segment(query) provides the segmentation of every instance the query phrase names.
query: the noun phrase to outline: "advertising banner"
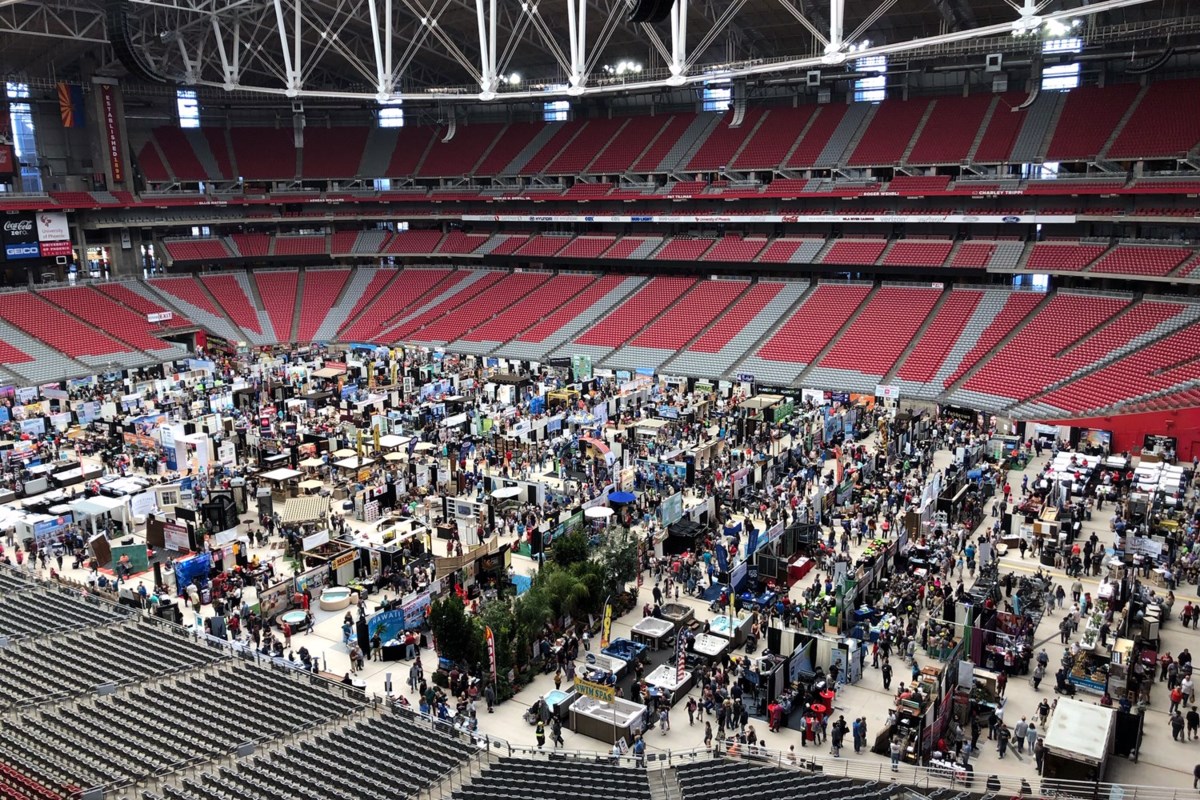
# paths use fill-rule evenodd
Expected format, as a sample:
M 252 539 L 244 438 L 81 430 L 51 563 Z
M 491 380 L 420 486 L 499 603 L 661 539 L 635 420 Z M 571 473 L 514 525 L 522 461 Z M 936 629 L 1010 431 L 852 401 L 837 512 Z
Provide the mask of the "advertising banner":
M 61 212 L 39 212 L 36 217 L 37 239 L 42 242 L 57 242 L 69 240 L 70 236 L 66 213 Z
M 107 149 L 112 179 L 114 183 L 123 183 L 125 179 L 115 88 L 109 84 L 99 84 L 104 136 L 104 141 Z
M 903 214 L 809 215 L 790 214 L 756 215 L 479 215 L 463 214 L 463 221 L 490 222 L 510 222 L 631 223 L 646 222 L 679 224 L 782 223 L 902 222 L 906 223 L 939 224 L 991 223 L 996 224 L 1075 223 L 1075 215 L 1019 215 Z
M 23 213 L 6 215 L 2 225 L 2 234 L 5 256 L 9 260 L 31 259 L 40 257 L 36 226 L 34 215 Z
M 50 242 L 40 242 L 39 247 L 40 255 L 44 257 L 72 256 L 73 252 L 73 247 L 71 241 L 52 241 Z

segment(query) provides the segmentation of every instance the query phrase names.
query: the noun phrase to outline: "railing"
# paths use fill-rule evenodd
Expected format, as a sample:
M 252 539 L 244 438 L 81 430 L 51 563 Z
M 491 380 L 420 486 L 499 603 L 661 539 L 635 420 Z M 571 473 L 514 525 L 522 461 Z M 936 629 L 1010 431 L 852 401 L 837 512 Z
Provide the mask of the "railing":
M 918 789 L 956 788 L 981 793 L 1006 793 L 1011 796 L 1036 795 L 1045 798 L 1077 798 L 1095 800 L 1099 798 L 1120 797 L 1124 800 L 1184 800 L 1194 794 L 1191 790 L 1168 787 L 1040 779 L 1035 776 L 1003 775 L 976 773 L 968 775 L 965 770 L 930 767 L 901 763 L 893 773 L 889 759 L 836 758 L 826 755 L 809 754 L 805 749 L 785 753 L 760 746 L 750 746 L 727 740 L 712 748 L 699 748 L 677 751 L 647 751 L 641 759 L 628 754 L 619 756 L 593 751 L 518 747 L 508 746 L 509 754 L 540 759 L 549 758 L 639 766 L 644 766 L 649 772 L 662 771 L 683 765 L 724 759 L 744 761 L 815 774 L 869 781 L 895 783 Z

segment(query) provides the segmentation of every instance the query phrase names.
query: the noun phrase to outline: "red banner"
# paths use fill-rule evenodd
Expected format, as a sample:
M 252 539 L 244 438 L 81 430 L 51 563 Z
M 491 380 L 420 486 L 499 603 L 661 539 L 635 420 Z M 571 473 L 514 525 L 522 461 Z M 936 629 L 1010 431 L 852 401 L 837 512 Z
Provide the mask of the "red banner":
M 100 84 L 100 90 L 105 133 L 105 140 L 109 155 L 111 174 L 114 184 L 124 183 L 125 178 L 119 124 L 117 117 L 116 99 L 113 85 Z
M 485 635 L 488 652 L 490 667 L 490 671 L 493 684 L 497 684 L 497 666 L 494 634 L 490 626 L 485 626 Z
M 68 241 L 40 242 L 40 252 L 42 257 L 71 256 L 73 252 L 72 242 Z
M 11 145 L 6 145 L 0 144 L 0 175 L 11 175 L 14 171 L 14 166 L 13 149 Z

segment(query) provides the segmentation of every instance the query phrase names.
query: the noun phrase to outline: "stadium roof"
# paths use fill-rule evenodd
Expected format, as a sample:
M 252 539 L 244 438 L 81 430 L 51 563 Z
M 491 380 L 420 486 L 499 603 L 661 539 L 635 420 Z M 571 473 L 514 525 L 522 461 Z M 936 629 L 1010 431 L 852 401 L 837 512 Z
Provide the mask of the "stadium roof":
M 686 14 L 656 25 L 628 23 L 630 0 L 131 0 L 0 0 L 0 64 L 7 73 L 61 78 L 93 71 L 141 82 L 200 86 L 215 90 L 274 94 L 284 98 L 340 98 L 365 101 L 449 102 L 488 99 L 534 100 L 546 97 L 660 90 L 724 79 L 803 81 L 809 69 L 844 75 L 860 56 L 887 55 L 893 61 L 982 64 L 983 53 L 1032 54 L 1042 38 L 1082 35 L 1089 48 L 1117 50 L 1151 62 L 1168 46 L 1186 47 L 1200 27 L 1200 18 L 1186 18 L 1187 0 L 1045 0 L 1041 4 L 986 0 L 679 0 Z

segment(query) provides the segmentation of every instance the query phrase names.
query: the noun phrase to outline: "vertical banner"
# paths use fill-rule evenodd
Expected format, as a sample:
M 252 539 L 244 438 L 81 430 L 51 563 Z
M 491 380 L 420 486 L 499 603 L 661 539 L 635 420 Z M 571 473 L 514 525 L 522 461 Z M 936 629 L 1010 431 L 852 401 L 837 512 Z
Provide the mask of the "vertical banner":
M 64 82 L 59 82 L 56 87 L 62 123 L 64 128 L 85 128 L 85 111 L 83 87 L 79 85 L 71 85 Z
M 609 647 L 612 619 L 612 611 L 611 598 L 606 598 L 603 615 L 600 648 L 603 649 Z
M 115 184 L 123 183 L 125 179 L 123 158 L 116 99 L 114 86 L 107 84 L 99 84 L 105 136 L 105 143 L 108 153 L 112 179 Z
M 495 641 L 494 634 L 490 626 L 485 626 L 485 637 L 487 645 L 491 676 L 493 684 L 497 684 L 497 667 Z
M 675 655 L 676 669 L 676 684 L 683 684 L 685 679 L 686 669 L 687 651 L 686 644 L 687 638 L 681 629 L 676 637 L 676 651 Z

